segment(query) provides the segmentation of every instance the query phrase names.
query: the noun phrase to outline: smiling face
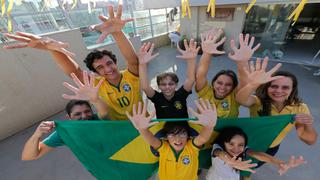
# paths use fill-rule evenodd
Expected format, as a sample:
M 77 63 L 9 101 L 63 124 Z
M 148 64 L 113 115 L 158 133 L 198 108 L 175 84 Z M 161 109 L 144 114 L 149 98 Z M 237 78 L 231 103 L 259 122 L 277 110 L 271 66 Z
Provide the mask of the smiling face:
M 159 88 L 166 98 L 169 99 L 173 97 L 176 89 L 177 87 L 177 83 L 174 82 L 170 76 L 166 76 L 166 77 L 160 80 L 159 84 Z
M 182 130 L 175 134 L 173 133 L 167 134 L 167 138 L 169 143 L 173 148 L 176 152 L 180 152 L 185 146 L 187 142 L 188 138 L 188 134 L 186 130 L 184 131 Z
M 233 136 L 229 142 L 225 142 L 224 144 L 225 148 L 225 150 L 229 155 L 233 157 L 235 156 L 237 157 L 244 151 L 245 147 L 245 139 L 244 137 L 239 135 L 234 135 L 236 136 Z
M 68 115 L 71 120 L 91 120 L 93 117 L 93 113 L 91 108 L 86 104 L 80 104 L 78 105 L 74 105 L 71 110 L 70 115 Z
M 222 74 L 213 82 L 213 88 L 215 92 L 215 97 L 223 99 L 224 98 L 232 92 L 234 86 L 232 78 L 226 75 Z
M 287 77 L 285 77 L 272 81 L 270 85 L 267 90 L 268 95 L 272 100 L 275 103 L 279 103 L 283 104 L 288 99 L 292 92 L 293 82 L 291 78 Z
M 106 55 L 99 59 L 95 59 L 92 65 L 93 67 L 99 75 L 105 77 L 108 81 L 112 82 L 116 80 L 120 79 L 121 76 L 117 66 L 116 63 L 108 56 Z

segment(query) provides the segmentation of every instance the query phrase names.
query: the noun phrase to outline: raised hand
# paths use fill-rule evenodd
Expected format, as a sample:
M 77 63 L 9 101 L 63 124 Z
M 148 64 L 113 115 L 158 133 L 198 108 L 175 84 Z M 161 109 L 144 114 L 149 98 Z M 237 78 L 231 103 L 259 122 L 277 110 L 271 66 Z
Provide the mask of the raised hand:
M 97 86 L 94 85 L 95 79 L 95 75 L 94 73 L 90 73 L 90 79 L 89 79 L 87 71 L 83 71 L 83 78 L 84 82 L 83 84 L 73 72 L 71 75 L 71 76 L 76 84 L 77 84 L 78 88 L 75 87 L 66 82 L 63 83 L 64 86 L 76 94 L 74 95 L 70 95 L 62 94 L 63 98 L 68 99 L 85 100 L 89 101 L 88 100 L 93 103 L 97 101 L 99 97 L 98 92 L 100 87 L 104 80 L 102 78 L 97 85 Z
M 211 105 L 211 104 L 208 100 L 198 99 L 200 100 L 195 100 L 195 103 L 200 113 L 195 112 L 193 109 L 189 108 L 189 110 L 193 116 L 197 117 L 199 119 L 196 121 L 190 121 L 191 123 L 198 124 L 211 128 L 212 128 L 216 125 L 217 117 L 216 107 Z
M 103 42 L 106 37 L 110 34 L 117 32 L 120 32 L 127 22 L 133 21 L 133 19 L 131 18 L 126 19 L 122 20 L 121 18 L 122 14 L 122 6 L 120 3 L 118 6 L 117 12 L 115 17 L 114 13 L 113 6 L 108 6 L 109 18 L 105 16 L 101 15 L 99 15 L 99 19 L 104 23 L 101 23 L 96 25 L 92 25 L 90 28 L 101 32 L 102 33 L 99 38 L 98 37 L 97 43 L 99 43 Z
M 295 122 L 302 124 L 312 125 L 313 123 L 313 119 L 311 115 L 307 114 L 300 113 L 300 114 L 295 115 L 295 116 L 294 118 Z
M 204 53 L 213 54 L 223 54 L 226 52 L 224 51 L 220 51 L 216 49 L 225 42 L 226 38 L 227 37 L 223 37 L 219 42 L 216 42 L 218 38 L 222 34 L 222 30 L 220 29 L 217 31 L 213 31 L 213 30 L 206 32 L 208 33 L 202 34 L 201 35 L 201 39 L 202 45 L 201 43 L 202 50 Z
M 253 35 L 249 41 L 249 34 L 246 34 L 244 38 L 242 33 L 240 34 L 239 35 L 239 41 L 240 47 L 238 48 L 236 47 L 235 42 L 236 41 L 232 40 L 230 42 L 231 49 L 234 51 L 228 54 L 229 58 L 235 61 L 249 61 L 255 51 L 260 47 L 260 43 L 253 47 L 255 39 Z
M 39 126 L 37 128 L 34 134 L 36 136 L 39 138 L 43 135 L 52 132 L 52 131 L 55 127 L 55 125 L 54 121 L 44 121 L 42 122 L 41 122 Z
M 127 111 L 126 114 L 127 116 L 137 130 L 145 130 L 149 128 L 151 126 L 159 122 L 151 122 L 151 120 L 155 115 L 155 111 L 151 113 L 148 117 L 146 117 L 147 107 L 147 100 L 142 107 L 142 103 L 140 101 L 138 104 L 138 108 L 135 103 L 133 106 L 132 117 Z
M 71 52 L 64 49 L 69 47 L 69 43 L 65 43 L 46 37 L 41 37 L 33 34 L 21 32 L 16 32 L 16 34 L 10 34 L 6 33 L 5 36 L 11 39 L 13 39 L 21 43 L 19 43 L 11 45 L 7 45 L 2 48 L 9 49 L 24 48 L 28 47 L 45 50 L 49 50 L 58 51 L 72 57 L 75 55 Z
M 298 157 L 300 158 L 295 158 L 295 156 L 291 156 L 288 162 L 289 163 L 282 163 L 279 165 L 279 169 L 278 171 L 280 175 L 282 175 L 287 172 L 290 168 L 293 168 L 306 163 L 306 160 L 305 162 L 302 156 Z
M 226 155 L 225 158 L 225 162 L 230 166 L 234 168 L 239 170 L 246 171 L 253 173 L 255 173 L 255 172 L 252 168 L 256 167 L 258 165 L 255 163 L 251 164 L 252 160 L 250 160 L 242 161 L 242 158 L 238 158 L 238 159 L 235 157 L 231 158 Z
M 281 66 L 281 63 L 279 63 L 269 71 L 267 72 L 266 73 L 266 69 L 268 62 L 268 57 L 265 57 L 261 65 L 261 59 L 259 58 L 257 58 L 255 66 L 253 63 L 250 63 L 250 70 L 248 70 L 244 68 L 244 71 L 246 75 L 248 78 L 248 82 L 249 82 L 254 85 L 259 85 L 278 79 L 283 77 L 281 76 L 273 76 L 272 78 L 272 74 L 278 70 Z
M 182 50 L 179 46 L 178 44 L 177 46 L 177 50 L 182 54 L 175 57 L 188 60 L 192 59 L 195 59 L 200 49 L 200 47 L 197 47 L 197 42 L 194 41 L 194 39 L 191 39 L 189 43 L 189 45 L 186 39 L 184 39 L 184 42 L 185 50 Z
M 147 64 L 153 59 L 157 56 L 159 55 L 159 53 L 155 53 L 157 54 L 152 55 L 154 48 L 154 43 L 153 43 L 147 42 L 149 43 L 144 43 L 140 49 L 138 54 L 139 64 Z

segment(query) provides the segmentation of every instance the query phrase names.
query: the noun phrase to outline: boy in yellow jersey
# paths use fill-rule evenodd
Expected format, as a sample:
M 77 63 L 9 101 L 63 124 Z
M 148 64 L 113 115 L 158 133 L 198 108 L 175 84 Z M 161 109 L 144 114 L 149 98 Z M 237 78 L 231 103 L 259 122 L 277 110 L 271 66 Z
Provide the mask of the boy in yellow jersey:
M 197 180 L 197 174 L 199 161 L 198 159 L 199 151 L 203 144 L 207 142 L 210 139 L 212 132 L 217 120 L 217 115 L 215 107 L 212 107 L 209 101 L 200 100 L 195 102 L 200 113 L 197 113 L 191 109 L 189 110 L 194 116 L 198 118 L 198 121 L 192 121 L 192 122 L 203 126 L 198 136 L 191 138 L 190 135 L 190 128 L 187 121 L 173 122 L 166 122 L 163 129 L 166 139 L 157 139 L 147 128 L 158 122 L 151 122 L 151 118 L 155 115 L 155 111 L 148 118 L 146 115 L 147 104 L 146 102 L 142 108 L 142 104 L 139 101 L 138 108 L 134 104 L 132 117 L 127 111 L 127 115 L 134 126 L 139 132 L 147 143 L 148 143 L 159 152 L 159 180 L 186 180 L 184 179 L 192 180 Z
M 115 56 L 112 52 L 106 50 L 100 51 L 96 50 L 88 54 L 85 60 L 87 67 L 92 71 L 102 77 L 97 78 L 96 85 L 103 78 L 103 82 L 99 91 L 100 97 L 104 100 L 108 107 L 108 118 L 112 120 L 122 120 L 127 119 L 124 112 L 132 110 L 132 104 L 137 103 L 141 100 L 138 75 L 139 71 L 138 60 L 134 48 L 123 32 L 121 31 L 125 24 L 134 19 L 121 19 L 122 13 L 122 7 L 121 3 L 118 7 L 116 15 L 115 14 L 112 6 L 108 6 L 109 18 L 101 15 L 99 17 L 103 23 L 92 26 L 92 29 L 99 30 L 102 34 L 98 41 L 101 42 L 109 34 L 111 34 L 117 43 L 118 46 L 127 63 L 127 67 L 124 71 L 120 72 L 117 66 L 117 60 Z M 69 76 L 73 73 L 84 83 L 83 72 L 75 61 L 71 57 L 72 53 L 66 50 L 67 44 L 48 38 L 43 38 L 29 33 L 17 32 L 16 35 L 6 34 L 7 37 L 22 42 L 17 44 L 6 46 L 4 48 L 9 49 L 29 47 L 49 51 L 60 68 Z

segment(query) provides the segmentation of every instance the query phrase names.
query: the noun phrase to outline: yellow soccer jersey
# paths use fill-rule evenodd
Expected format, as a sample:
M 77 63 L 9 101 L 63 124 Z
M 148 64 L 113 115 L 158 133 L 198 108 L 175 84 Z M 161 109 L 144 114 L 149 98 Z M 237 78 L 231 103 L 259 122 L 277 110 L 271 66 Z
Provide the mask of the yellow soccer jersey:
M 298 105 L 288 105 L 286 106 L 279 112 L 274 105 L 271 104 L 271 115 L 273 116 L 277 115 L 294 114 L 304 113 L 305 114 L 310 114 L 310 112 L 307 105 L 303 103 L 302 103 Z M 281 142 L 284 138 L 291 130 L 295 125 L 296 124 L 289 123 L 280 133 L 270 146 L 270 148 L 274 147 L 280 144 Z M 259 98 L 255 96 L 256 100 L 257 103 L 254 105 L 250 107 L 250 116 L 253 117 L 257 117 L 259 116 L 258 111 L 260 111 L 262 109 L 262 105 L 260 100 Z
M 127 69 L 121 72 L 121 80 L 118 86 L 115 86 L 111 84 L 106 80 L 103 82 L 99 90 L 99 95 L 104 101 L 107 105 L 109 109 L 108 116 L 110 120 L 126 120 L 128 119 L 125 113 L 126 111 L 131 112 L 132 112 L 132 110 L 133 104 L 137 104 L 140 100 L 142 103 L 142 99 L 140 91 L 139 78 L 130 72 Z M 97 77 L 95 83 L 97 84 L 102 77 Z
M 162 145 L 161 146 L 158 150 L 160 156 L 159 157 L 159 179 L 162 180 L 197 180 L 197 174 L 199 161 L 198 157 L 200 149 L 193 144 L 193 140 L 191 139 L 190 138 L 182 151 L 179 155 L 175 155 L 175 151 L 170 146 L 168 141 L 162 141 Z
M 198 92 L 197 93 L 199 98 L 206 99 L 208 99 L 209 100 L 211 104 L 215 104 L 216 105 L 218 117 L 223 118 L 237 118 L 239 114 L 239 106 L 240 106 L 236 101 L 236 96 L 235 98 L 236 93 L 234 89 L 228 96 L 223 99 L 219 99 L 215 98 L 213 88 L 206 81 L 206 83 L 205 87 Z

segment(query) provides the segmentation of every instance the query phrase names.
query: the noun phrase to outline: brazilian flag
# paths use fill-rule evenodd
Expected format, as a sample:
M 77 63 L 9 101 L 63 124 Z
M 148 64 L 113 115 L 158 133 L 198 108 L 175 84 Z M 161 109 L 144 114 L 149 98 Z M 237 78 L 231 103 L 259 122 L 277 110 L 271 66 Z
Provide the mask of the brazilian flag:
M 80 161 L 91 174 L 98 179 L 119 180 L 125 180 L 129 179 L 142 180 L 148 179 L 156 171 L 158 164 L 158 158 L 150 147 L 143 139 L 138 132 L 129 121 L 56 121 L 56 128 L 59 135 Z M 210 157 L 212 143 L 217 135 L 220 129 L 230 126 L 236 126 L 242 128 L 248 136 L 249 147 L 256 151 L 266 151 L 273 141 L 278 135 L 288 124 L 293 122 L 293 115 L 283 115 L 279 116 L 274 116 L 251 118 L 219 119 L 212 137 L 203 150 L 201 150 L 199 159 L 201 168 L 209 168 L 211 164 L 211 155 Z M 158 135 L 163 126 L 164 121 L 150 128 L 151 132 Z M 201 130 L 201 126 L 190 124 L 197 134 Z

